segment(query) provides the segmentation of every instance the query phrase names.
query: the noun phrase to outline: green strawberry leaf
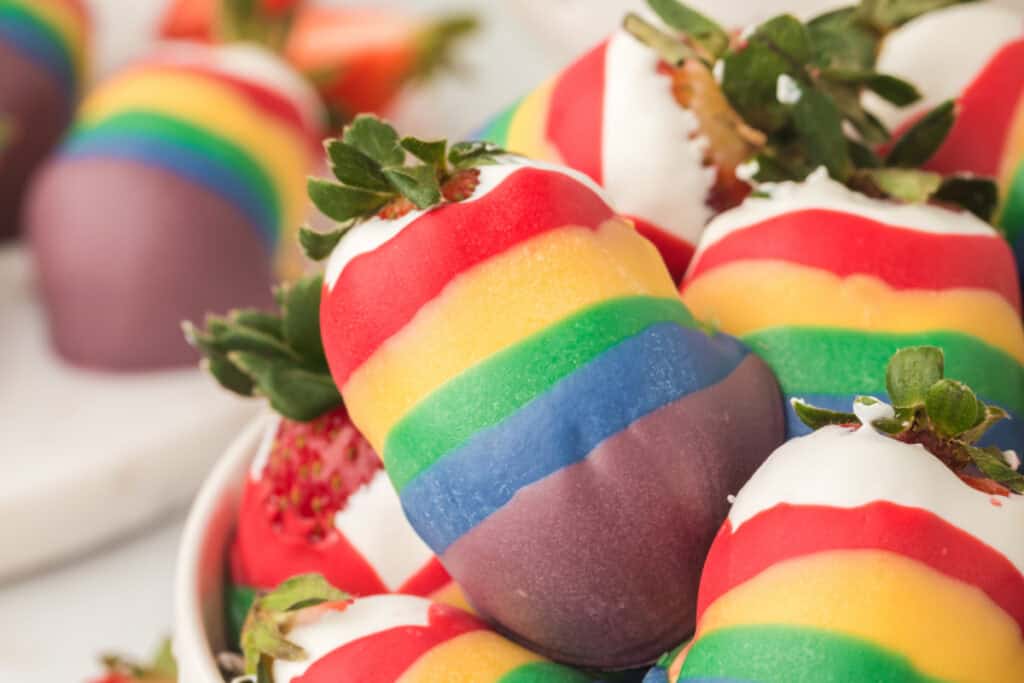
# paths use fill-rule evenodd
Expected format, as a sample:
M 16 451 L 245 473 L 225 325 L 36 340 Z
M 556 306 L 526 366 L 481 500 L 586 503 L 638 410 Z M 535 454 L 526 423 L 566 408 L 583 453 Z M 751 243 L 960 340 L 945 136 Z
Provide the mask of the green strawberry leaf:
M 277 612 L 288 612 L 328 602 L 342 601 L 350 598 L 347 594 L 335 588 L 320 574 L 311 573 L 300 575 L 287 579 L 266 595 L 260 598 L 259 604 L 261 609 Z
M 675 0 L 647 0 L 648 5 L 666 25 L 686 35 L 699 44 L 709 53 L 715 57 L 721 56 L 729 47 L 730 40 L 728 32 L 720 25 L 707 17 Z
M 943 181 L 942 176 L 938 174 L 919 170 L 899 168 L 882 168 L 880 169 L 863 169 L 858 172 L 860 179 L 877 189 L 882 195 L 910 203 L 923 203 L 928 201 L 940 187 Z
M 870 70 L 842 68 L 827 68 L 822 70 L 821 74 L 824 79 L 865 87 L 878 95 L 885 100 L 897 106 L 907 106 L 920 100 L 922 94 L 914 85 L 900 78 Z
M 228 319 L 230 324 L 237 325 L 253 329 L 283 341 L 284 337 L 283 323 L 279 317 L 258 309 L 238 309 L 230 312 Z
M 847 139 L 848 152 L 852 162 L 858 169 L 875 169 L 882 167 L 882 160 L 870 147 L 858 141 Z
M 814 431 L 828 425 L 842 425 L 861 424 L 856 414 L 830 410 L 814 406 L 798 398 L 793 398 L 790 402 L 797 416 L 802 422 Z
M 299 237 L 300 244 L 306 256 L 314 261 L 321 261 L 327 258 L 333 251 L 343 236 L 352 228 L 352 224 L 348 223 L 331 232 L 322 233 L 307 227 L 300 228 Z
M 777 132 L 784 128 L 790 119 L 789 109 L 777 100 L 777 83 L 780 76 L 787 73 L 791 66 L 788 60 L 764 43 L 751 41 L 744 49 L 727 54 L 723 59 L 722 81 L 721 88 L 734 108 L 749 125 L 768 134 Z
M 852 171 L 852 164 L 840 114 L 834 101 L 817 89 L 801 87 L 800 96 L 792 106 L 793 125 L 803 143 L 809 162 L 815 166 L 825 166 L 832 177 L 842 182 L 846 180 Z
M 307 369 L 325 374 L 329 373 L 325 354 L 321 338 L 319 316 L 323 279 L 321 275 L 298 280 L 287 286 L 283 309 L 283 328 L 285 340 L 290 347 L 296 351 Z
M 385 168 L 384 172 L 390 182 L 399 192 L 419 209 L 425 209 L 440 203 L 442 199 L 441 190 L 436 167 L 425 164 L 421 166 Z
M 1010 419 L 1009 414 L 1000 407 L 992 405 L 984 405 L 984 409 L 981 421 L 976 425 L 964 433 L 960 436 L 961 440 L 968 444 L 972 444 L 979 440 L 990 428 L 1000 421 Z
M 669 66 L 674 68 L 682 66 L 687 60 L 699 58 L 693 48 L 677 36 L 671 35 L 650 23 L 635 13 L 630 12 L 625 17 L 622 25 L 624 30 L 629 33 L 640 42 L 653 50 L 657 56 Z
M 810 34 L 805 25 L 794 16 L 787 14 L 783 14 L 768 20 L 757 27 L 748 41 L 765 44 L 786 59 L 792 70 L 800 69 L 808 65 L 814 57 L 814 48 Z
M 873 27 L 881 33 L 886 33 L 924 14 L 940 9 L 958 4 L 962 4 L 976 0 L 861 0 L 859 7 L 859 16 L 861 21 Z
M 481 142 L 462 142 L 452 145 L 448 153 L 448 161 L 455 170 L 463 170 L 483 165 L 496 163 L 497 157 L 506 154 L 505 150 L 493 143 L 480 141 Z
M 950 379 L 941 379 L 933 384 L 926 393 L 925 405 L 929 418 L 941 436 L 956 437 L 976 426 L 984 420 L 985 415 L 984 406 L 977 398 L 973 391 L 963 383 Z
M 894 408 L 909 408 L 924 405 L 929 388 L 944 377 L 944 355 L 940 348 L 929 346 L 906 347 L 896 352 L 890 360 L 886 369 L 886 389 Z
M 358 116 L 345 128 L 342 138 L 343 142 L 353 147 L 383 167 L 402 165 L 405 159 L 405 152 L 400 145 L 398 133 L 391 125 L 374 116 L 364 114 Z
M 228 354 L 228 359 L 252 378 L 259 393 L 267 398 L 275 411 L 288 418 L 299 421 L 310 421 L 341 405 L 342 399 L 335 384 L 329 375 L 304 369 L 281 359 L 270 358 L 246 351 L 233 351 Z
M 383 193 L 341 185 L 325 180 L 311 177 L 307 181 L 307 190 L 310 198 L 314 204 L 325 216 L 340 222 L 346 222 L 377 211 L 393 198 L 395 194 Z
M 418 159 L 433 167 L 443 169 L 445 162 L 445 155 L 447 147 L 447 141 L 443 140 L 431 141 L 425 141 L 410 137 L 406 137 L 401 142 L 402 147 Z
M 393 190 L 382 171 L 382 165 L 352 145 L 344 144 L 336 138 L 325 142 L 325 147 L 332 171 L 336 178 L 343 183 L 352 187 L 383 194 L 392 194 Z
M 926 114 L 901 137 L 893 146 L 886 160 L 888 166 L 915 168 L 921 166 L 926 162 L 938 151 L 956 121 L 956 108 L 953 99 L 939 105 Z
M 874 68 L 879 44 L 879 37 L 874 31 L 860 21 L 858 7 L 848 7 L 826 13 L 811 20 L 807 25 L 815 53 L 814 62 L 822 68 L 867 70 Z
M 221 386 L 232 392 L 245 397 L 250 397 L 254 395 L 255 384 L 251 377 L 245 373 L 229 360 L 226 355 L 218 353 L 210 353 L 203 361 L 203 369 L 211 374 Z
M 944 179 L 941 185 L 933 195 L 932 199 L 957 205 L 979 217 L 986 222 L 991 222 L 999 203 L 999 192 L 997 183 L 991 179 L 965 175 L 954 175 Z
M 974 446 L 968 446 L 967 451 L 974 463 L 984 475 L 1018 494 L 1024 493 L 1024 476 L 1009 466 L 1002 452 L 996 447 L 992 446 L 981 448 Z

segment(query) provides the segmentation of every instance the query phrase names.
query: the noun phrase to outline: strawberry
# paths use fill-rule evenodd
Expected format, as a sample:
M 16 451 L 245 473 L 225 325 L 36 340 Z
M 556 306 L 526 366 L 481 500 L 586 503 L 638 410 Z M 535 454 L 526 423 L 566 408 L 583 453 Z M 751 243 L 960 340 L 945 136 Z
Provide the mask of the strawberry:
M 402 87 L 411 81 L 428 77 L 437 68 L 447 64 L 452 43 L 475 28 L 476 20 L 466 16 L 453 16 L 436 20 L 424 20 L 396 12 L 373 8 L 309 7 L 300 12 L 285 47 L 286 58 L 314 81 L 329 107 L 349 117 L 360 112 L 383 112 L 391 105 Z
M 780 446 L 737 495 L 731 511 L 711 548 L 701 581 L 697 634 L 691 645 L 665 658 L 645 679 L 650 683 L 719 680 L 784 681 L 868 681 L 974 680 L 998 683 L 1019 681 L 1024 649 L 1020 636 L 1024 613 L 1024 545 L 1019 532 L 1024 519 L 1024 476 L 1014 470 L 1016 455 L 974 444 L 986 430 L 1007 417 L 1001 409 L 982 402 L 968 386 L 944 376 L 944 354 L 936 347 L 907 347 L 893 355 L 884 374 L 893 406 L 865 396 L 855 400 L 853 413 L 835 412 L 795 401 L 797 412 L 815 432 Z
M 244 10 L 259 20 L 265 22 L 274 22 L 290 16 L 301 6 L 305 4 L 305 0 L 261 0 L 255 3 L 241 3 L 228 0 L 173 0 L 163 16 L 158 31 L 162 38 L 194 40 L 205 42 L 214 42 L 222 37 L 225 29 L 224 18 L 230 13 L 237 13 Z
M 377 454 L 352 423 L 327 370 L 316 318 L 303 318 L 318 309 L 322 279 L 315 276 L 279 290 L 280 316 L 253 311 L 236 311 L 223 318 L 209 316 L 206 331 L 186 324 L 187 338 L 205 355 L 205 367 L 227 388 L 243 395 L 259 394 L 267 397 L 280 418 L 270 425 L 244 487 L 235 537 L 230 550 L 231 578 L 226 601 L 230 626 L 237 633 L 255 595 L 297 574 L 315 571 L 349 594 L 364 595 L 396 591 L 428 596 L 450 585 L 446 571 L 410 528 Z
M 177 679 L 177 669 L 171 648 L 170 641 L 165 641 L 158 650 L 150 663 L 140 664 L 116 655 L 106 655 L 101 658 L 106 674 L 99 678 L 92 680 L 91 683 L 174 683 Z

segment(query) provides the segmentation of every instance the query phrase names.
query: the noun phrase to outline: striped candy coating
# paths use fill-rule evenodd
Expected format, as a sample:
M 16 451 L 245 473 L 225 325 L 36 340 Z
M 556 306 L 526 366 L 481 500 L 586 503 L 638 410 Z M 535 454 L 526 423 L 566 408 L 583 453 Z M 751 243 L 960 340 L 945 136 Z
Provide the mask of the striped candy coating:
M 753 471 L 783 430 L 776 384 L 761 362 L 734 339 L 696 328 L 655 249 L 614 213 L 595 184 L 579 173 L 535 162 L 512 159 L 480 169 L 480 185 L 469 200 L 397 219 L 365 222 L 342 240 L 329 264 L 320 316 L 328 358 L 353 420 L 379 450 L 412 526 L 443 561 L 475 609 L 544 654 L 581 665 L 625 667 L 646 664 L 692 629 L 695 590 L 704 551 L 724 511 L 725 496 Z M 594 605 L 591 595 L 617 595 L 615 600 Z M 655 544 L 664 550 L 653 557 L 647 550 Z
M 525 156 L 565 164 L 588 175 L 606 189 L 618 210 L 635 221 L 638 229 L 657 246 L 676 281 L 683 274 L 699 235 L 713 212 L 707 204 L 715 182 L 716 170 L 705 163 L 703 143 L 696 117 L 675 100 L 671 76 L 661 70 L 655 52 L 621 29 L 484 126 L 476 135 Z
M 710 552 L 701 583 L 697 638 L 675 663 L 681 674 L 668 680 L 693 681 L 720 677 L 761 682 L 871 680 L 902 681 L 1015 681 L 1024 658 L 1024 547 L 1015 531 L 1024 516 L 1024 499 L 1018 496 L 992 496 L 969 487 L 922 447 L 903 444 L 867 428 L 829 427 L 791 441 L 776 451 L 740 493 Z
M 885 41 L 879 57 L 879 69 L 907 79 L 921 87 L 925 99 L 910 116 L 892 113 L 889 118 L 890 125 L 906 127 L 927 107 L 946 99 L 957 99 L 957 120 L 942 147 L 926 164 L 927 168 L 944 173 L 968 172 L 997 179 L 1000 191 L 1000 205 L 994 218 L 1005 230 L 1020 262 L 1024 251 L 1024 16 L 1019 11 L 989 3 L 973 3 L 930 13 L 900 28 Z M 930 46 L 947 42 L 955 47 L 942 56 L 939 64 L 932 58 Z
M 9 46 L 46 71 L 59 85 L 59 89 L 65 96 L 65 105 L 70 112 L 87 78 L 90 24 L 88 15 L 79 0 L 0 0 L 0 44 Z
M 307 209 L 304 178 L 318 160 L 322 108 L 311 88 L 283 62 L 255 45 L 211 46 L 168 44 L 110 77 L 84 99 L 68 137 L 35 177 L 25 213 L 55 343 L 65 358 L 80 365 L 109 369 L 151 369 L 193 363 L 195 355 L 180 337 L 180 321 L 202 319 L 207 311 L 270 305 L 270 288 L 278 278 L 293 275 L 297 249 L 285 237 L 301 225 Z
M 786 183 L 768 188 L 771 197 L 750 199 L 737 209 L 724 213 L 710 224 L 682 286 L 683 300 L 696 316 L 715 322 L 726 333 L 738 335 L 773 368 L 787 398 L 802 397 L 844 411 L 857 394 L 885 397 L 884 368 L 889 357 L 903 345 L 936 344 L 946 352 L 947 375 L 968 383 L 986 400 L 998 404 L 1015 417 L 1024 415 L 1024 338 L 1020 322 L 1020 299 L 1014 255 L 995 230 L 969 214 L 928 206 L 902 205 L 868 198 L 849 191 L 819 172 L 803 183 Z M 985 443 L 997 443 L 1005 448 L 1024 449 L 1024 428 L 1013 418 L 988 434 Z M 788 406 L 788 434 L 806 434 L 807 430 Z
M 548 661 L 511 642 L 489 629 L 484 622 L 456 608 L 409 596 L 392 595 L 371 597 L 332 605 L 314 622 L 298 625 L 287 636 L 307 651 L 308 659 L 296 662 L 277 661 L 274 665 L 274 678 L 281 683 L 541 683 L 587 683 L 592 677 Z

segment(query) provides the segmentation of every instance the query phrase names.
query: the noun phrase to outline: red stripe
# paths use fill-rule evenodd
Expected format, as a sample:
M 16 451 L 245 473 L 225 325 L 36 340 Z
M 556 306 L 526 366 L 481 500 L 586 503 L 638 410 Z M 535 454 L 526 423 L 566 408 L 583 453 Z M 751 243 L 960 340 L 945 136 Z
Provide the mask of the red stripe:
M 959 98 L 960 113 L 953 129 L 938 153 L 927 163 L 926 167 L 943 173 L 968 171 L 987 176 L 998 176 L 1002 157 L 1015 114 L 1024 94 L 1024 37 L 1004 46 L 985 67 Z
M 695 250 L 694 245 L 666 230 L 637 217 L 629 216 L 635 225 L 638 232 L 652 243 L 659 251 L 675 283 L 680 283 L 691 261 Z
M 318 543 L 310 543 L 304 535 L 287 533 L 273 526 L 270 521 L 270 513 L 264 507 L 269 496 L 268 484 L 250 479 L 246 484 L 239 513 L 239 522 L 232 553 L 233 578 L 236 582 L 262 589 L 271 589 L 289 577 L 312 572 L 321 573 L 334 587 L 357 596 L 373 595 L 390 592 L 369 562 L 336 529 Z
M 451 578 L 438 558 L 434 557 L 415 574 L 399 587 L 397 592 L 401 593 L 426 597 L 443 588 L 451 583 Z
M 945 575 L 980 588 L 1024 629 L 1024 575 L 1001 553 L 928 511 L 878 501 L 862 507 L 843 509 L 824 506 L 796 506 L 781 504 L 744 522 L 735 534 L 728 520 L 718 534 L 705 563 L 698 601 L 698 617 L 719 597 L 777 563 L 806 555 L 835 550 L 878 549 L 906 556 Z
M 615 214 L 593 190 L 560 172 L 525 168 L 514 172 L 490 193 L 474 201 L 445 205 L 421 216 L 381 247 L 351 260 L 332 289 L 325 289 L 321 312 L 322 335 L 335 382 L 343 388 L 352 372 L 368 359 L 380 344 L 400 330 L 424 304 L 428 303 L 457 275 L 534 236 L 569 225 L 596 228 Z
M 314 662 L 304 674 L 293 679 L 290 683 L 393 683 L 419 658 L 438 645 L 465 633 L 487 628 L 484 623 L 461 610 L 444 605 L 434 604 L 429 609 L 429 623 L 428 627 L 414 626 L 399 627 L 368 636 L 344 645 Z
M 565 164 L 590 176 L 599 184 L 603 182 L 602 151 L 605 80 L 605 63 L 608 41 L 606 40 L 572 64 L 559 76 L 551 95 L 545 135 L 559 152 Z
M 319 127 L 309 128 L 298 106 L 283 94 L 259 84 L 223 72 L 214 68 L 193 64 L 177 64 L 172 61 L 152 61 L 130 68 L 126 73 L 160 70 L 183 72 L 205 77 L 218 83 L 228 86 L 268 115 L 293 128 L 315 148 L 319 151 L 320 143 L 324 133 Z
M 751 259 L 776 259 L 825 270 L 841 277 L 857 274 L 877 276 L 895 289 L 944 289 L 958 287 L 989 289 L 1000 294 L 1019 311 L 1020 299 L 1015 261 L 1007 244 L 996 236 L 936 234 L 884 224 L 858 215 L 822 209 L 810 209 L 783 214 L 734 232 L 714 243 L 698 257 L 684 282 L 684 288 L 695 279 L 715 268 L 735 261 Z

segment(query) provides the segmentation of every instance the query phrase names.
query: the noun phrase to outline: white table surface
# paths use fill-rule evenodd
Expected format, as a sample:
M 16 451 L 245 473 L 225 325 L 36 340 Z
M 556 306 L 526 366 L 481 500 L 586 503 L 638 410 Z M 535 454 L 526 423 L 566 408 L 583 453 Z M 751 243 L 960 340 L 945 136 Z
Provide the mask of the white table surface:
M 180 513 L 146 533 L 102 549 L 74 563 L 0 587 L 0 681 L 24 683 L 78 682 L 97 672 L 96 654 L 110 650 L 145 656 L 170 629 L 174 557 L 183 519 Z M 444 102 L 431 101 L 421 94 L 411 98 L 412 108 L 422 107 L 429 113 L 425 120 L 412 122 L 449 135 L 471 130 L 489 114 L 520 95 L 573 56 L 556 34 L 539 41 L 531 30 L 529 21 L 537 16 L 510 0 L 391 0 L 392 5 L 428 10 L 454 7 L 473 8 L 483 16 L 487 26 L 464 61 L 470 69 L 466 80 L 447 79 L 438 87 Z M 162 0 L 91 0 L 101 32 L 99 51 L 102 73 L 145 49 L 151 25 L 160 10 Z M 611 30 L 602 23 L 620 7 L 633 4 L 638 0 L 586 0 L 587 19 L 573 42 L 584 45 Z M 755 5 L 744 0 L 694 0 L 694 6 L 723 8 Z M 520 0 L 521 5 L 545 6 L 553 0 Z M 784 6 L 814 3 L 818 0 L 789 0 Z M 1024 0 L 1002 0 L 1004 4 L 1024 8 Z M 348 4 L 374 4 L 371 0 Z M 558 0 L 580 4 L 580 0 Z

